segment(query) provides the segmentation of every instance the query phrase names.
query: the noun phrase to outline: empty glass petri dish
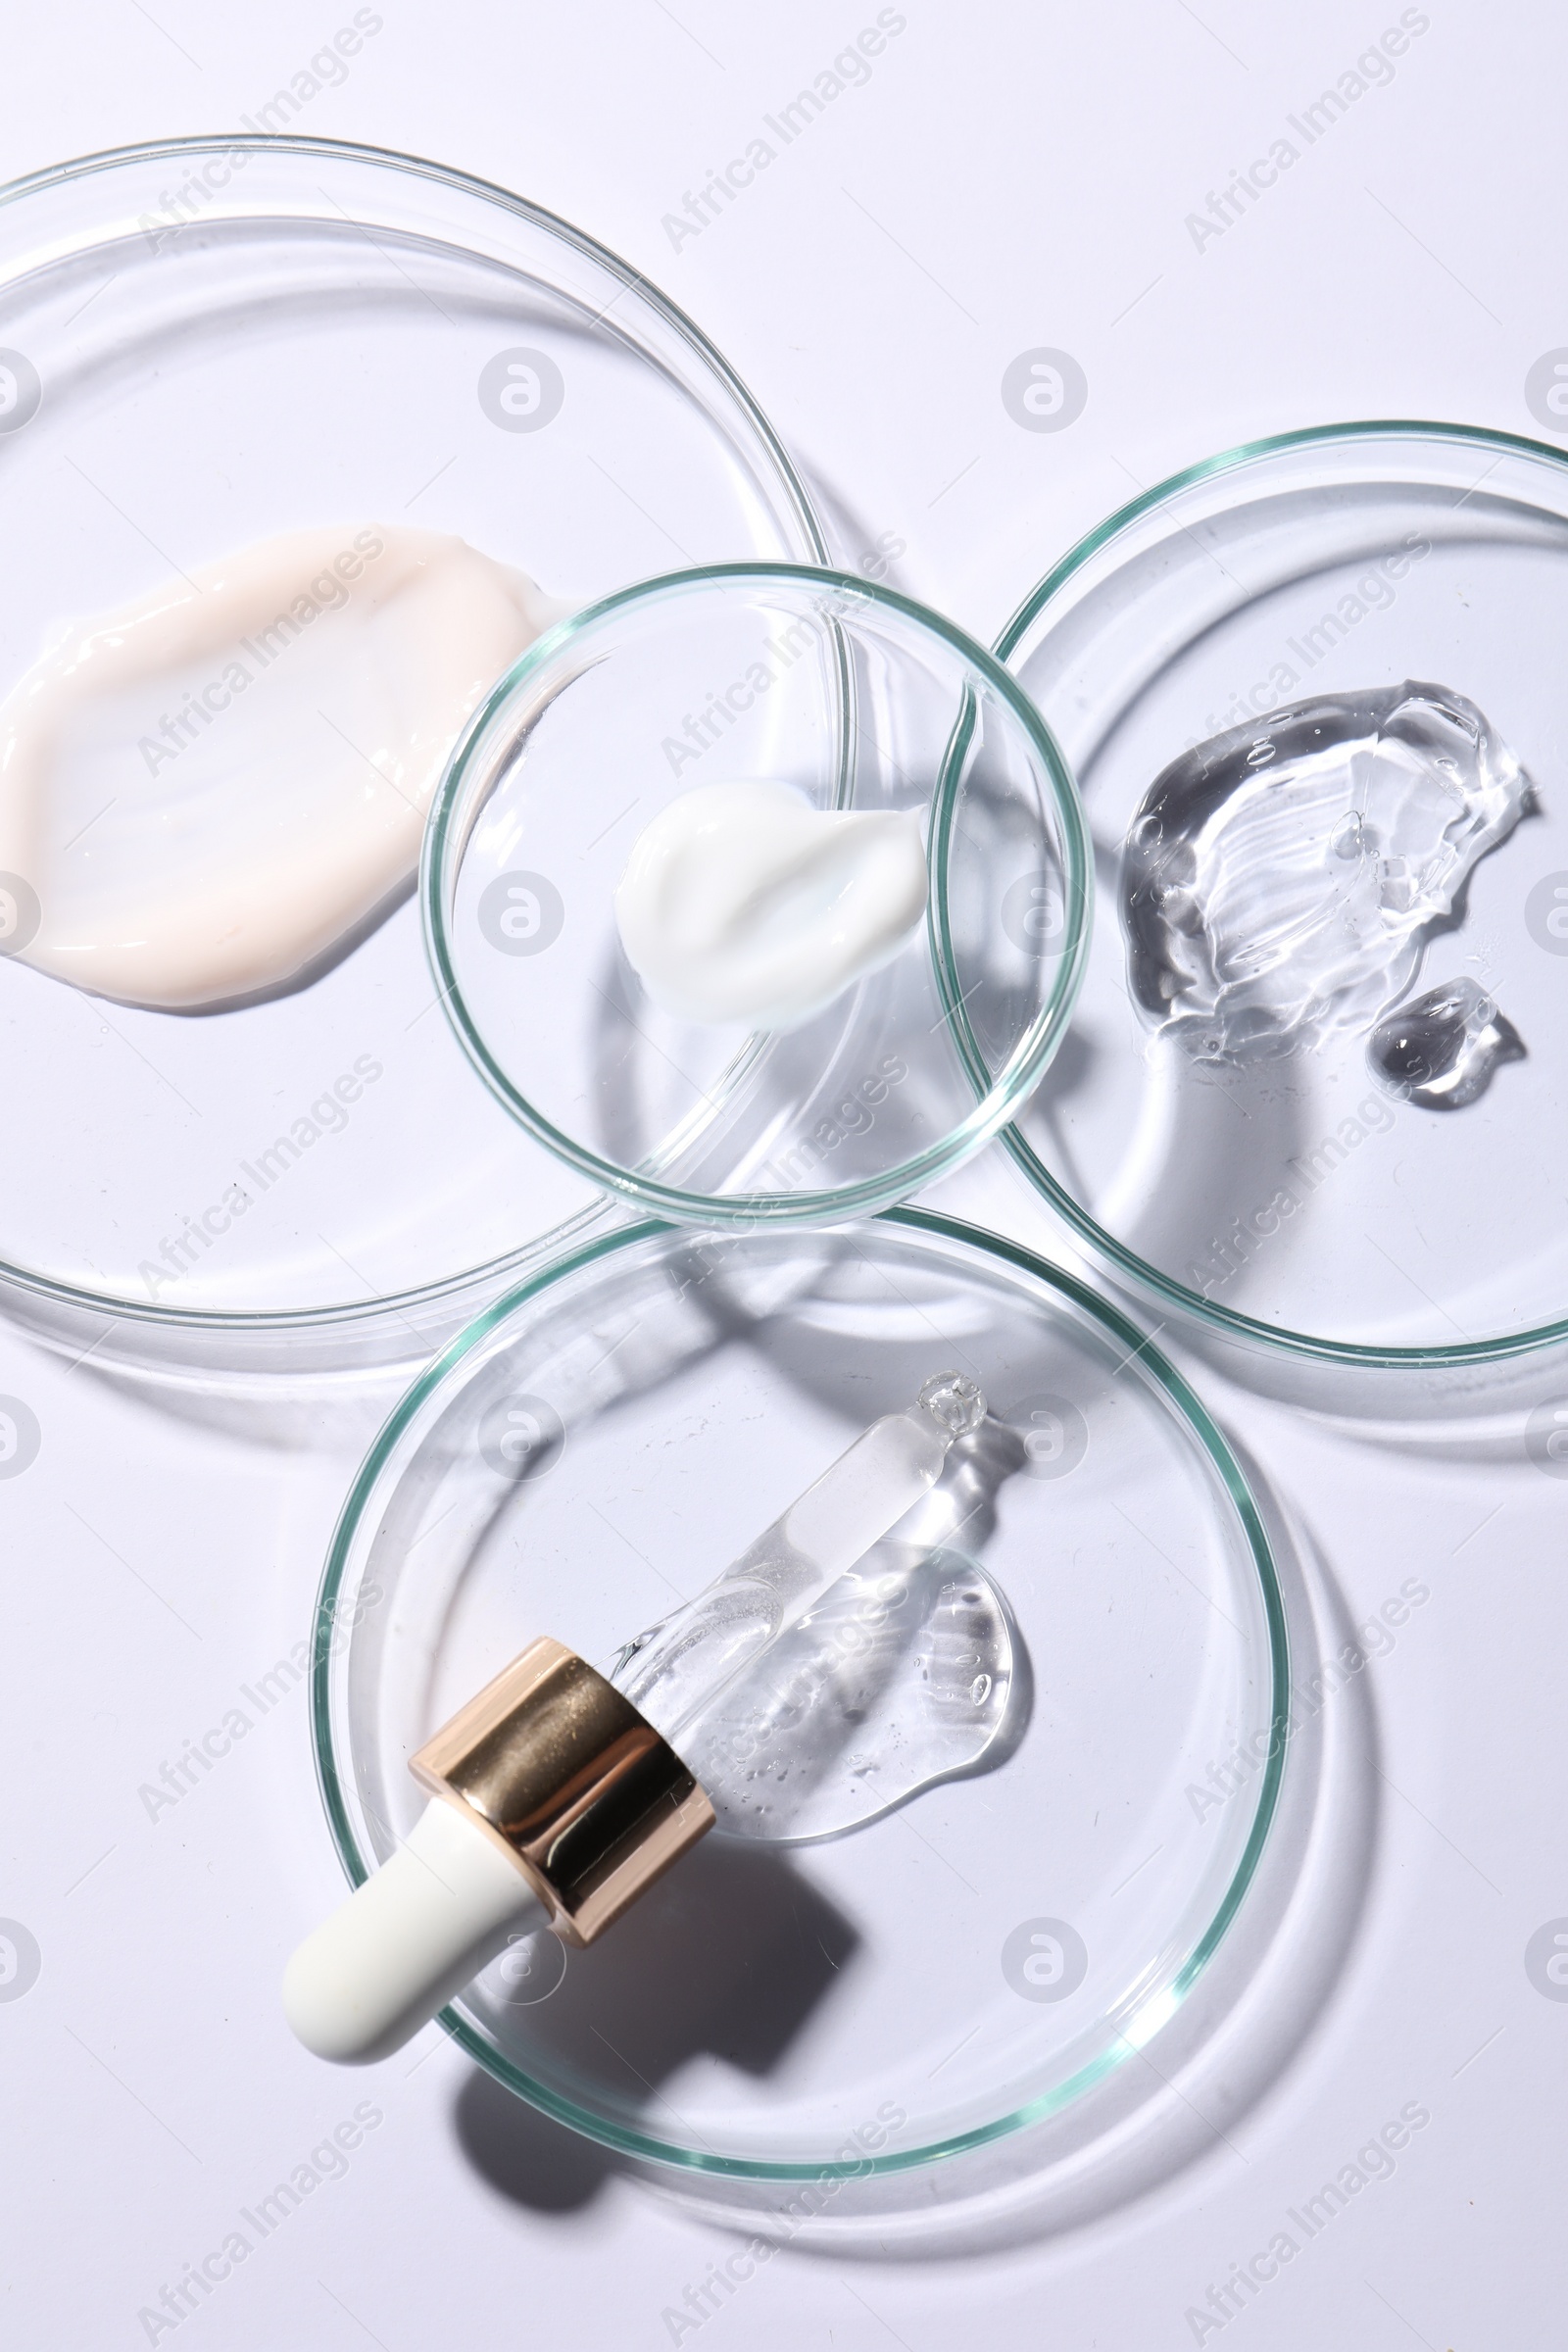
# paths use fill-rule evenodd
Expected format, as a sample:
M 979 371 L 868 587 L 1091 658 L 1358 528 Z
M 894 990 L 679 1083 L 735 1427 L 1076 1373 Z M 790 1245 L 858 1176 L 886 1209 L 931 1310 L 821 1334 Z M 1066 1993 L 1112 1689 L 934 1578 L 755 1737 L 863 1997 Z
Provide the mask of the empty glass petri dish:
M 1498 1368 L 1511 1380 L 1568 1332 L 1568 1231 L 1548 1137 L 1568 1110 L 1568 700 L 1558 649 L 1568 620 L 1568 463 L 1561 451 L 1489 431 L 1434 423 L 1364 422 L 1280 436 L 1194 466 L 1108 517 L 1048 574 L 1004 630 L 997 649 L 1051 721 L 1085 798 L 1099 885 L 1086 978 L 1068 1040 L 1006 1142 L 1096 1265 L 1260 1377 L 1359 1409 L 1396 1388 L 1412 1411 L 1478 1397 Z M 1262 1038 L 1180 1036 L 1159 1010 L 1160 959 L 1201 961 L 1193 943 L 1217 956 L 1219 996 L 1251 996 Z M 1229 835 L 1230 861 L 1175 836 L 1168 771 L 1189 813 L 1244 786 L 1260 823 Z M 1335 825 L 1299 790 L 1301 752 L 1341 734 L 1348 808 Z M 1269 970 L 1321 995 L 1291 1037 L 1254 1001 Z M 1508 803 L 1486 854 L 1454 860 L 1483 784 Z M 1380 727 L 1424 762 L 1415 792 L 1371 743 Z M 1267 782 L 1296 763 L 1280 801 Z
M 410 158 L 312 140 L 236 133 L 94 156 L 0 190 L 0 523 L 9 555 L 0 591 L 0 691 L 9 691 L 61 622 L 112 609 L 249 542 L 307 526 L 390 523 L 456 535 L 579 604 L 679 560 L 821 557 L 808 496 L 753 400 L 699 330 L 633 270 L 565 222 L 495 187 Z M 169 1372 L 342 1370 L 421 1360 L 550 1234 L 602 1207 L 593 1186 L 534 1144 L 478 1087 L 437 1009 L 410 884 L 409 899 L 309 986 L 219 1014 L 173 1015 L 104 1002 L 0 956 L 0 1016 L 14 1154 L 0 1216 L 0 1295 L 10 1311 L 72 1352 Z
M 1201 1404 L 1135 1326 L 1074 1280 L 1005 1242 L 926 1211 L 899 1208 L 852 1229 L 707 1235 L 645 1221 L 599 1235 L 488 1309 L 411 1389 L 359 1472 L 331 1547 L 318 1614 L 313 1719 L 331 1833 L 355 1882 L 385 1860 L 424 1805 L 408 1756 L 529 1640 L 546 1632 L 599 1662 L 717 1574 L 880 1413 L 906 1405 L 935 1372 L 956 1369 L 982 1387 L 991 1410 L 894 1538 L 979 1565 L 1011 1613 L 1013 1694 L 994 1768 L 945 1782 L 840 1838 L 783 1844 L 715 1829 L 597 1944 L 569 1953 L 543 1935 L 501 1954 L 442 2020 L 484 2069 L 545 2112 L 612 2148 L 714 2174 L 770 2179 L 906 2167 L 1001 2139 L 1070 2107 L 1157 2035 L 1206 1970 L 1257 1871 L 1280 1789 L 1289 1692 L 1286 1630 L 1275 1567 L 1247 1481 Z
M 564 1163 L 626 1201 L 707 1226 L 833 1221 L 868 1214 L 947 1173 L 992 1137 L 1036 1082 L 1061 1036 L 1078 982 L 1086 928 L 1087 842 L 1071 780 L 1033 705 L 1002 668 L 952 623 L 896 593 L 820 568 L 735 563 L 647 581 L 584 609 L 524 654 L 475 718 L 439 790 L 426 834 L 422 889 L 432 962 L 446 1014 L 492 1094 Z M 696 786 L 760 783 L 790 785 L 817 809 L 905 811 L 917 817 L 930 867 L 946 878 L 903 950 L 795 1029 L 752 1032 L 743 1020 L 707 1024 L 660 1009 L 629 963 L 616 925 L 615 893 L 644 827 Z M 952 1033 L 943 969 L 993 1055 L 979 1082 Z M 522 909 L 525 955 L 507 931 L 512 902 Z

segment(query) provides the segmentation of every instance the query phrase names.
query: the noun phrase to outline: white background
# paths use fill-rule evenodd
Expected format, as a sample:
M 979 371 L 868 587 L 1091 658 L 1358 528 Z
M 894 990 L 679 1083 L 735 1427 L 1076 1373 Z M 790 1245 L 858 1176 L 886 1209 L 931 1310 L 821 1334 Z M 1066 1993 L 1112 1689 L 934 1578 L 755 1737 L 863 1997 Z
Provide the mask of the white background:
M 870 2247 L 784 2253 L 695 2331 L 662 2317 L 733 2243 L 521 2108 L 489 2177 L 463 2153 L 454 2113 L 471 2069 L 436 2030 L 365 2079 L 330 2074 L 290 2043 L 275 2005 L 282 1957 L 341 1887 L 313 1783 L 303 1693 L 296 1690 L 180 1805 L 150 1823 L 136 1789 L 303 1635 L 349 1455 L 270 1449 L 134 1402 L 0 1331 L 0 1388 L 28 1401 L 44 1431 L 38 1461 L 0 1490 L 8 1797 L 1 1911 L 37 1936 L 43 1972 L 24 1999 L 2 2005 L 7 2342 L 106 2352 L 149 2340 L 137 2313 L 367 2096 L 384 2117 L 350 2162 L 176 2330 L 181 2347 L 662 2346 L 1063 2346 L 1152 2352 L 1196 2340 L 1187 2312 L 1408 2101 L 1432 2116 L 1403 2156 L 1222 2331 L 1228 2345 L 1506 2351 L 1558 2339 L 1567 2012 L 1527 1981 L 1526 1940 L 1568 1907 L 1561 1821 L 1564 1486 L 1520 1463 L 1395 1453 L 1329 1437 L 1250 1398 L 1216 1396 L 1359 1618 L 1418 1573 L 1434 1597 L 1361 1682 L 1357 1765 L 1376 1835 L 1364 1903 L 1307 2030 L 1261 2096 L 1223 2106 L 1194 2159 L 1144 2196 L 1010 2251 L 890 2261 Z M 1391 83 L 1369 90 L 1239 222 L 1198 247 L 1186 220 L 1399 18 L 1393 0 L 1337 0 L 1309 11 L 1161 0 L 1107 11 L 913 1 L 866 85 L 847 92 L 717 220 L 674 249 L 662 220 L 876 18 L 870 0 L 752 13 L 700 0 L 577 9 L 380 0 L 381 29 L 293 127 L 425 155 L 500 182 L 565 215 L 648 272 L 716 339 L 825 496 L 841 503 L 852 563 L 889 532 L 907 543 L 896 576 L 987 638 L 1071 538 L 1142 484 L 1250 436 L 1345 416 L 1440 416 L 1538 433 L 1522 390 L 1532 361 L 1568 340 L 1561 180 L 1565 24 L 1554 12 L 1433 0 Z M 180 0 L 97 0 L 90 9 L 12 11 L 0 101 L 7 176 L 125 141 L 232 128 L 289 80 L 353 14 L 327 0 L 244 9 Z M 1088 373 L 1087 411 L 1063 433 L 1022 431 L 999 396 L 1007 362 L 1039 345 L 1069 350 Z M 991 1160 L 947 1188 L 948 1204 L 1038 1236 L 1040 1220 L 1008 1170 Z

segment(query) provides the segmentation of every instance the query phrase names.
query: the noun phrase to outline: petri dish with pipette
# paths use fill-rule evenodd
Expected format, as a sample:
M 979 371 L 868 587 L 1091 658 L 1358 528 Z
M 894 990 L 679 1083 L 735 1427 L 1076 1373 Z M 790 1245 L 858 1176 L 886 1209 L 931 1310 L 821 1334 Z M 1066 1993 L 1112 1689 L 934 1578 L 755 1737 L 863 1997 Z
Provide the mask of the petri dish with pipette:
M 748 2179 L 902 2169 L 1004 2138 L 1069 2108 L 1159 2033 L 1202 1975 L 1246 1896 L 1267 1838 L 1283 1771 L 1288 1656 L 1276 1568 L 1244 1474 L 1181 1377 L 1119 1312 L 1023 1250 L 927 1211 L 901 1208 L 843 1232 L 707 1233 L 644 1222 L 591 1240 L 486 1311 L 409 1393 L 361 1470 L 336 1533 L 320 1596 L 313 1707 L 327 1817 L 351 1881 L 387 1861 L 425 1805 L 409 1759 L 527 1643 L 545 1635 L 603 1666 L 701 1595 L 882 1415 L 908 1411 L 932 1377 L 952 1368 L 985 1397 L 986 1416 L 953 1440 L 931 1490 L 827 1596 L 835 1639 L 869 1605 L 884 1690 L 938 1656 L 931 1628 L 970 1643 L 1004 1612 L 1009 1688 L 991 1735 L 902 1802 L 843 1805 L 875 1779 L 877 1724 L 903 1721 L 897 1692 L 811 1793 L 823 1807 L 747 1809 L 745 1771 L 717 1825 L 585 1951 L 528 1940 L 498 1956 L 442 2016 L 448 2031 L 502 2083 L 590 2137 L 632 2154 Z M 951 1646 L 939 1663 L 957 1710 L 990 1704 L 983 1660 Z M 936 1580 L 902 1645 L 887 1617 L 925 1562 Z M 709 1753 L 733 1766 L 734 1709 Z

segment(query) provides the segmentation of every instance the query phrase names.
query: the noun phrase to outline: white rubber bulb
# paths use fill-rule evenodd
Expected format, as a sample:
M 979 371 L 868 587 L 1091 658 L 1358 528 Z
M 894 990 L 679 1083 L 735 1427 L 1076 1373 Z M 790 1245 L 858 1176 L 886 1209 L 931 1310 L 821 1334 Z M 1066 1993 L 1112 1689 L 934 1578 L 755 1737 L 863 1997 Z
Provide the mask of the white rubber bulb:
M 341 2063 L 369 2063 L 397 2050 L 514 1937 L 547 1926 L 547 1913 L 517 1870 L 481 1830 L 466 1821 L 455 1803 L 433 1798 L 399 1850 L 296 1949 L 282 1981 L 284 2013 L 296 2036 L 318 2056 Z

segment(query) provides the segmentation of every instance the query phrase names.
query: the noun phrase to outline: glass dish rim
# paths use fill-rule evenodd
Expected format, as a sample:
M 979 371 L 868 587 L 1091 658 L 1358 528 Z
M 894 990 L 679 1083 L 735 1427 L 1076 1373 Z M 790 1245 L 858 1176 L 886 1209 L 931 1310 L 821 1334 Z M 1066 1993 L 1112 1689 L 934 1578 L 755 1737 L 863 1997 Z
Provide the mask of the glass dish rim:
M 551 1152 L 623 1203 L 680 1223 L 727 1229 L 840 1224 L 877 1213 L 952 1171 L 1003 1130 L 1010 1112 L 1038 1082 L 1065 1032 L 1086 967 L 1093 897 L 1093 864 L 1088 828 L 1072 773 L 1047 722 L 1017 681 L 979 642 L 942 613 L 904 593 L 827 565 L 742 560 L 689 567 L 631 584 L 569 615 L 525 650 L 474 713 L 440 781 L 425 827 L 419 890 L 430 968 L 448 1020 L 484 1083 L 514 1118 Z M 896 612 L 944 643 L 1004 702 L 1034 747 L 1050 784 L 1065 843 L 1064 914 L 1068 931 L 1045 1004 L 1031 1024 L 1027 1053 L 1014 1049 L 1005 1085 L 985 1072 L 975 1108 L 937 1142 L 876 1177 L 835 1191 L 716 1196 L 688 1191 L 625 1169 L 564 1134 L 533 1106 L 495 1060 L 468 1010 L 455 968 L 444 902 L 456 878 L 451 836 L 470 760 L 491 722 L 533 674 L 583 631 L 618 611 L 726 580 L 803 583 Z M 928 928 L 941 923 L 943 938 L 932 956 L 946 1001 L 948 858 L 973 691 L 966 685 L 959 717 L 933 794 L 930 858 L 934 869 Z M 973 1079 L 976 1066 L 959 1042 L 959 1054 Z
M 806 543 L 825 562 L 827 550 L 822 524 L 794 460 L 741 377 L 695 321 L 638 269 L 561 216 L 475 174 L 395 149 L 338 139 L 238 131 L 232 135 L 206 132 L 99 149 L 0 183 L 0 229 L 18 200 L 128 164 L 242 150 L 326 158 L 384 168 L 444 185 L 519 217 L 602 268 L 641 296 L 722 384 L 762 445 Z M 116 1296 L 0 1258 L 0 1283 L 48 1302 L 107 1317 L 110 1322 L 226 1335 L 346 1330 L 382 1316 L 400 1316 L 472 1286 L 503 1278 L 521 1259 L 566 1241 L 607 1204 L 592 1200 L 551 1231 L 498 1256 L 423 1284 L 368 1298 L 290 1308 L 196 1308 Z M 214 199 L 215 214 L 221 215 L 221 196 Z
M 1114 2072 L 1174 2016 L 1206 1970 L 1254 1879 L 1278 1804 L 1290 1736 L 1290 1644 L 1283 1592 L 1270 1540 L 1241 1461 L 1185 1377 L 1122 1310 L 1074 1275 L 1004 1236 L 932 1210 L 900 1204 L 869 1221 L 967 1246 L 1061 1295 L 1139 1357 L 1209 1460 L 1240 1523 L 1258 1583 L 1268 1634 L 1270 1737 L 1246 1844 L 1212 1916 L 1167 1983 L 1129 2024 L 1143 2033 L 1125 2031 L 1051 2091 L 996 2120 L 922 2147 L 826 2164 L 714 2156 L 612 2124 L 547 2088 L 513 2066 L 450 2005 L 435 2020 L 462 2049 L 499 2082 L 567 2129 L 621 2155 L 714 2177 L 783 2181 L 841 2179 L 905 2172 L 986 2147 L 1063 2111 Z M 333 1843 L 351 1886 L 362 1885 L 369 1873 L 350 1822 L 334 1737 L 331 1683 L 335 1606 L 355 1542 L 387 1464 L 403 1435 L 444 1382 L 511 1314 L 563 1280 L 619 1251 L 664 1234 L 690 1235 L 684 1224 L 652 1218 L 615 1226 L 539 1270 L 478 1314 L 414 1381 L 380 1430 L 355 1477 L 333 1532 L 318 1594 L 312 1657 L 311 1723 L 318 1784 Z
M 1143 1292 L 1213 1334 L 1286 1357 L 1359 1369 L 1439 1371 L 1506 1362 L 1549 1348 L 1568 1338 L 1568 1318 L 1489 1339 L 1422 1348 L 1337 1341 L 1262 1321 L 1207 1298 L 1159 1271 L 1100 1225 L 1060 1185 L 1017 1127 L 1008 1123 L 1000 1139 L 1025 1176 L 1081 1242 Z M 1430 419 L 1353 419 L 1292 430 L 1246 442 L 1186 466 L 1121 505 L 1084 534 L 1027 594 L 995 641 L 993 653 L 1006 663 L 1048 605 L 1102 549 L 1181 492 L 1267 458 L 1335 443 L 1355 444 L 1396 435 L 1471 444 L 1549 462 L 1568 472 L 1568 451 L 1497 428 Z M 940 979 L 965 1057 L 981 1058 L 946 958 L 939 962 Z

